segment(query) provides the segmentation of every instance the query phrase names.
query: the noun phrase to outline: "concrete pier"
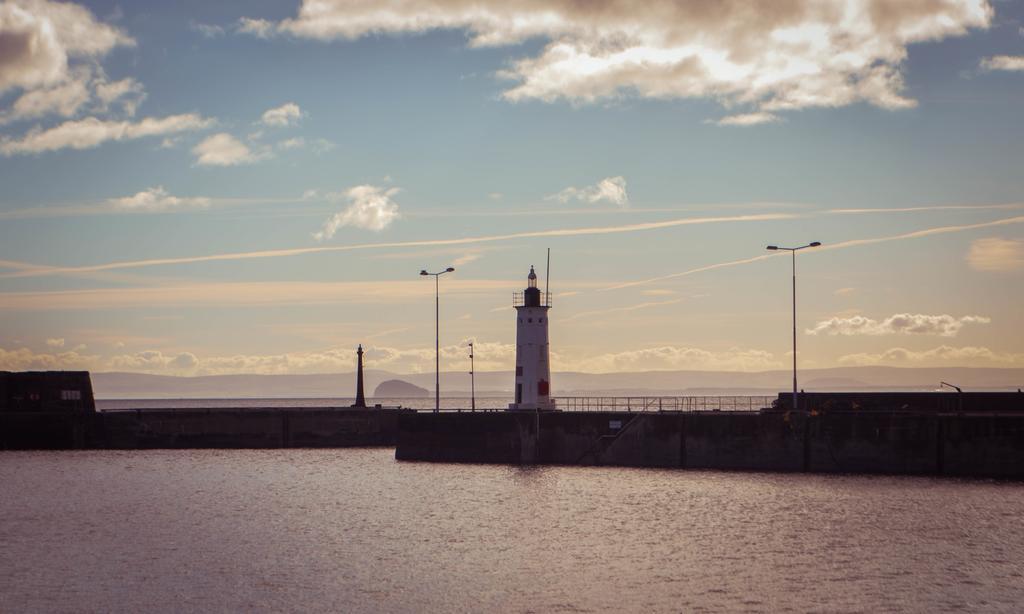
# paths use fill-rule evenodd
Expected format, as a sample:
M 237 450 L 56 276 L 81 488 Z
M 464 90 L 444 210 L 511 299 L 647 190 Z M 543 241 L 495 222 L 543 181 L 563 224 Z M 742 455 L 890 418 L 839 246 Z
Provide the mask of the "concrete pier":
M 158 448 L 258 448 L 395 446 L 398 417 L 413 410 L 386 408 L 353 409 L 349 408 L 218 408 L 214 409 L 163 409 L 127 410 L 87 413 L 37 412 L 0 414 L 0 449 L 135 449 Z
M 399 417 L 396 456 L 397 460 L 526 464 L 603 465 L 798 472 L 899 474 L 965 476 L 1024 479 L 1024 414 L 969 413 L 971 414 L 831 412 L 817 415 L 779 411 L 756 412 L 633 413 L 625 412 L 560 412 L 407 414 Z
M 97 447 L 119 449 L 148 448 L 261 448 L 395 446 L 398 416 L 411 410 L 392 409 L 314 408 L 251 408 L 220 409 L 109 411 L 98 414 L 101 420 L 100 429 L 94 436 Z

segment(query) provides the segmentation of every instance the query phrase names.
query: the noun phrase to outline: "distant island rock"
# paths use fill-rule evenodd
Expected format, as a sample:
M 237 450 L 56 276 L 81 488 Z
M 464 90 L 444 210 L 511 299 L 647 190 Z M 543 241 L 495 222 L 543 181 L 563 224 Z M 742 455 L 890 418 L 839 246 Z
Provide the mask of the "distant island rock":
M 374 398 L 419 398 L 429 396 L 430 392 L 429 390 L 401 380 L 394 379 L 385 381 L 379 384 L 376 388 L 373 394 Z

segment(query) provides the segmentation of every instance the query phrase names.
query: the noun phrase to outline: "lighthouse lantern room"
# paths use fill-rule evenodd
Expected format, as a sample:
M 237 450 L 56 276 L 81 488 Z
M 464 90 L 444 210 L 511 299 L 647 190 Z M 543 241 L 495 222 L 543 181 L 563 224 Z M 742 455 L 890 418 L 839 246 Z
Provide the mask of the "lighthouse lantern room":
M 522 293 L 515 293 L 513 303 L 517 313 L 516 357 L 515 370 L 515 402 L 509 405 L 510 410 L 555 410 L 555 402 L 551 399 L 549 354 L 548 311 L 551 307 L 550 293 L 540 291 L 537 286 L 537 276 L 532 265 L 528 277 L 528 286 Z

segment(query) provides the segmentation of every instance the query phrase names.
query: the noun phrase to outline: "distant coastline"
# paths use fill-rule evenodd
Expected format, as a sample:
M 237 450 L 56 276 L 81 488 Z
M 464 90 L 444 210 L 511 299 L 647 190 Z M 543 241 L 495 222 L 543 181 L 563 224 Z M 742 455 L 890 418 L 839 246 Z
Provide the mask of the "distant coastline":
M 354 397 L 355 377 L 353 373 L 295 375 L 222 375 L 185 377 L 134 373 L 100 372 L 91 374 L 97 399 L 344 399 Z M 743 372 L 701 371 L 687 370 L 608 373 L 555 372 L 552 377 L 554 396 L 637 396 L 772 395 L 789 388 L 792 375 L 789 371 Z M 947 368 L 844 367 L 801 370 L 802 388 L 808 391 L 877 390 L 934 390 L 941 381 L 951 381 L 969 391 L 992 390 L 1014 390 L 1024 386 L 1024 369 L 1006 369 L 961 367 Z M 513 378 L 511 370 L 476 373 L 477 398 L 511 396 Z M 433 374 L 402 374 L 370 369 L 365 372 L 367 390 L 373 390 L 384 381 L 396 379 L 433 391 Z M 441 397 L 469 397 L 469 377 L 461 372 L 441 372 Z

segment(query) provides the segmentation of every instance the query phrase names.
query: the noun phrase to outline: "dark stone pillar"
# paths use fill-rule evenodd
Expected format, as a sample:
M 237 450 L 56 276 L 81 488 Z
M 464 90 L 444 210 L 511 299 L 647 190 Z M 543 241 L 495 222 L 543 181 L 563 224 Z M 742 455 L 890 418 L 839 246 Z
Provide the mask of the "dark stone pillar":
M 360 343 L 357 352 L 358 357 L 357 376 L 357 384 L 356 399 L 352 407 L 365 408 L 366 406 L 364 391 L 363 366 L 363 350 Z

